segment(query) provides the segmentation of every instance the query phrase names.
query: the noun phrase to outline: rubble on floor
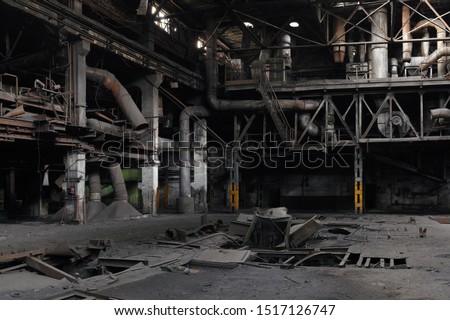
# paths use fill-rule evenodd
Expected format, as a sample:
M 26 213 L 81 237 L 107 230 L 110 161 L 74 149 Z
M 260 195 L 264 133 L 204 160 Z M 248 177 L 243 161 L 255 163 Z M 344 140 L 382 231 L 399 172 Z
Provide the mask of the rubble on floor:
M 406 226 L 379 226 L 381 221 L 371 221 L 363 223 L 348 218 L 341 220 L 315 216 L 298 218 L 288 214 L 286 208 L 276 208 L 263 211 L 257 210 L 253 215 L 241 214 L 226 227 L 222 221 L 210 222 L 189 230 L 169 228 L 154 241 L 126 247 L 114 243 L 107 239 L 89 239 L 86 244 L 75 246 L 68 243 L 61 243 L 51 247 L 26 252 L 2 253 L 0 257 L 0 281 L 11 284 L 0 287 L 0 292 L 8 292 L 11 298 L 20 297 L 21 286 L 14 286 L 12 281 L 19 276 L 27 279 L 35 277 L 38 289 L 49 285 L 53 289 L 47 297 L 51 299 L 109 299 L 114 297 L 100 295 L 102 290 L 147 278 L 165 272 L 177 273 L 186 276 L 205 271 L 201 268 L 236 268 L 242 265 L 264 268 L 274 268 L 291 269 L 299 267 L 324 266 L 338 268 L 346 267 L 391 269 L 410 268 L 410 264 L 404 248 L 396 247 L 396 239 L 407 236 L 422 239 L 415 231 L 423 228 L 419 226 L 408 224 L 409 233 Z

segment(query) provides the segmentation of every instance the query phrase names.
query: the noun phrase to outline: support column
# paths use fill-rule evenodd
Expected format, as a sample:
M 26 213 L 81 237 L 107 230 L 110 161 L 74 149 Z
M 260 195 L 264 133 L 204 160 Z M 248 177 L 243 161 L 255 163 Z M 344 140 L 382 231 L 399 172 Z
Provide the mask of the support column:
M 86 62 L 86 57 L 90 50 L 90 43 L 86 41 L 82 40 L 77 42 L 74 46 L 74 55 L 73 59 L 74 63 L 75 89 L 74 101 L 75 105 L 75 124 L 81 127 L 86 127 L 87 118 L 86 117 L 86 71 L 87 67 Z
M 207 136 L 207 131 L 206 129 L 207 121 L 204 119 L 194 123 L 194 181 L 192 184 L 193 191 L 193 195 L 195 200 L 195 206 L 198 212 L 203 213 L 207 213 L 208 209 L 207 202 L 207 158 L 206 152 Z
M 149 158 L 149 162 L 142 167 L 142 178 L 141 187 L 143 202 L 143 212 L 155 216 L 157 212 L 158 175 L 158 167 L 160 162 L 158 156 L 159 144 L 158 146 L 159 132 L 159 101 L 158 88 L 163 80 L 163 74 L 155 73 L 134 83 L 141 89 L 142 97 L 142 104 L 141 102 L 142 113 L 150 126 L 150 136 L 149 140 L 145 141 L 146 145 L 150 151 Z
M 181 213 L 191 214 L 195 212 L 194 204 L 194 200 L 191 193 L 191 153 L 190 146 L 191 148 L 190 139 L 190 119 L 189 115 L 186 111 L 182 111 L 179 118 L 180 126 L 180 137 L 179 144 L 180 142 L 179 155 L 180 164 L 179 196 L 177 205 L 178 207 L 178 212 Z
M 355 183 L 354 192 L 355 214 L 362 214 L 364 209 L 363 186 L 363 167 L 362 152 L 359 146 L 355 147 L 354 168 L 354 173 Z
M 230 210 L 235 213 L 239 211 L 239 179 L 240 181 L 239 174 L 239 153 L 237 149 L 238 146 L 235 146 L 231 151 L 230 156 L 231 160 L 230 165 L 230 175 L 229 192 Z M 241 128 L 240 123 L 236 115 L 234 118 L 234 141 L 238 144 L 238 138 L 240 134 Z
M 63 220 L 70 220 L 80 222 L 84 221 L 86 200 L 85 199 L 86 154 L 80 150 L 76 150 L 68 152 L 65 162 L 65 172 L 66 194 L 65 215 Z

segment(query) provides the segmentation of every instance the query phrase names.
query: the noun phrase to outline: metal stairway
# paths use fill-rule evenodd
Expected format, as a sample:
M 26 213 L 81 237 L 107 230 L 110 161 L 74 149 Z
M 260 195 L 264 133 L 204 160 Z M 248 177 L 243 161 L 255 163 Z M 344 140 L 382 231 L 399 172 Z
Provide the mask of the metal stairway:
M 290 127 L 289 123 L 280 105 L 276 95 L 270 82 L 264 72 L 261 72 L 261 75 L 259 83 L 258 89 L 267 108 L 269 112 L 277 130 L 284 142 L 293 142 L 294 138 L 294 129 Z

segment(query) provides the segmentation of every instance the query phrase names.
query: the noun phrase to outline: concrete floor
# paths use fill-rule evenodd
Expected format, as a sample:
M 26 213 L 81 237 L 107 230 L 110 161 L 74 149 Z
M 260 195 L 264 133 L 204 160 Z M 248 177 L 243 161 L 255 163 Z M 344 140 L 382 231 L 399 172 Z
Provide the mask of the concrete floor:
M 329 267 L 299 267 L 287 270 L 276 267 L 265 268 L 243 265 L 231 270 L 208 267 L 191 266 L 191 273 L 164 272 L 156 268 L 146 268 L 134 271 L 125 277 L 99 285 L 88 282 L 77 287 L 93 290 L 99 294 L 125 299 L 450 299 L 450 225 L 437 223 L 426 215 L 417 216 L 386 214 L 368 214 L 363 216 L 345 215 L 326 215 L 324 221 L 352 222 L 362 224 L 356 235 L 368 241 L 354 243 L 368 250 L 379 252 L 400 252 L 409 258 L 412 269 L 357 268 L 354 264 L 345 268 Z M 173 254 L 176 250 L 169 248 L 162 251 L 152 244 L 157 236 L 170 227 L 189 229 L 200 225 L 200 215 L 164 215 L 134 220 L 95 222 L 88 225 L 64 225 L 36 222 L 8 223 L 4 220 L 0 224 L 0 250 L 3 254 L 47 247 L 66 241 L 72 244 L 85 244 L 90 239 L 110 238 L 113 242 L 113 249 L 131 255 L 153 250 L 160 250 L 158 255 Z M 67 291 L 77 286 L 62 280 L 56 283 L 29 283 L 27 288 L 23 283 L 11 286 L 5 275 L 0 275 L 0 299 L 37 299 Z M 209 214 L 209 221 L 223 220 L 226 225 L 235 216 L 224 214 Z M 427 228 L 426 237 L 419 237 L 419 228 Z M 24 273 L 22 282 L 26 282 L 30 275 Z M 16 283 L 21 278 L 16 275 L 12 277 Z

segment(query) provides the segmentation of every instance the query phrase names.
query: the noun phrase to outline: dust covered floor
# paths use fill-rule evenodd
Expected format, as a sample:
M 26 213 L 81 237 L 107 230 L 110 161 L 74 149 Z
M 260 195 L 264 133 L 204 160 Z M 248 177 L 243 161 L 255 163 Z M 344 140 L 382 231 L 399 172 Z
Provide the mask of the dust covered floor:
M 197 215 L 164 215 L 133 220 L 99 221 L 84 225 L 65 225 L 41 222 L 0 222 L 0 258 L 24 252 L 46 250 L 63 245 L 76 253 L 69 259 L 44 258 L 43 264 L 58 264 L 69 276 L 58 280 L 46 276 L 32 268 L 21 260 L 8 261 L 0 266 L 0 299 L 17 299 L 82 298 L 84 294 L 98 298 L 135 299 L 450 299 L 450 293 L 450 225 L 446 216 L 440 216 L 435 221 L 427 215 L 366 214 L 362 216 L 346 215 L 324 215 L 320 221 L 325 224 L 343 223 L 360 225 L 349 234 L 332 228 L 320 232 L 309 240 L 304 246 L 313 253 L 325 248 L 348 247 L 349 258 L 346 264 L 339 267 L 340 260 L 322 260 L 321 265 L 304 263 L 297 266 L 281 267 L 287 259 L 269 259 L 265 256 L 254 257 L 234 268 L 217 267 L 193 264 L 188 262 L 205 248 L 215 250 L 228 239 L 226 235 L 213 236 L 206 241 L 194 243 L 188 246 L 181 245 L 174 241 L 157 241 L 169 228 L 188 230 L 200 226 L 201 217 Z M 214 222 L 220 219 L 226 227 L 237 216 L 226 214 L 208 214 L 208 220 Z M 98 249 L 92 239 L 111 239 L 111 244 L 100 243 Z M 389 265 L 392 257 L 403 257 L 398 265 Z M 298 215 L 290 213 L 298 220 L 307 220 L 312 215 Z M 235 247 L 230 250 L 244 251 L 250 248 L 237 248 L 232 240 L 228 247 Z M 208 238 L 208 234 L 199 234 L 197 238 Z M 89 254 L 85 252 L 89 243 Z

